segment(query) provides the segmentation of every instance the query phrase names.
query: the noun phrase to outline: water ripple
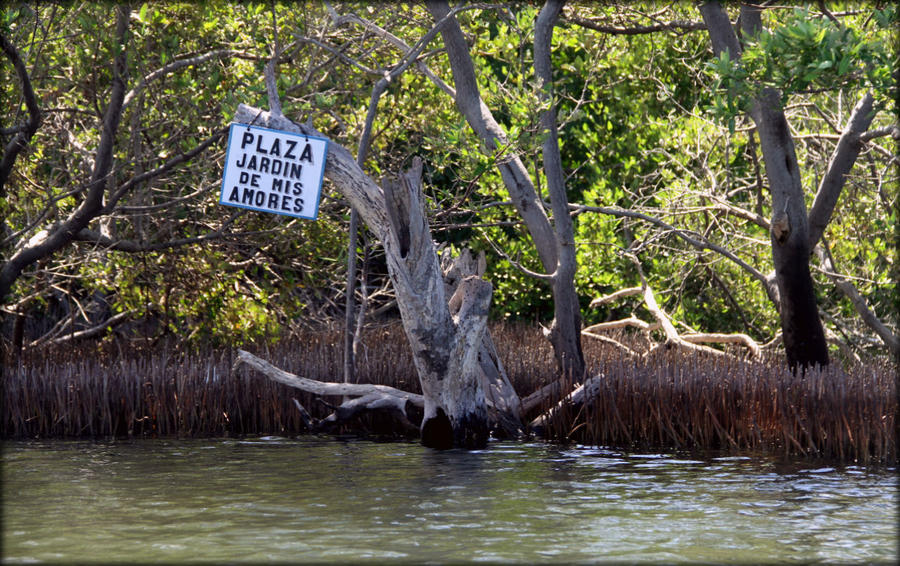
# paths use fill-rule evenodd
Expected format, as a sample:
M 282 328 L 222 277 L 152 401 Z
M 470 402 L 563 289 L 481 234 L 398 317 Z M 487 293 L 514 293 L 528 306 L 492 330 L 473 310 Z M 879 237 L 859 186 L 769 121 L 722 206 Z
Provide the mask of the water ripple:
M 556 448 L 539 444 L 492 442 L 486 450 L 437 452 L 415 445 L 286 438 L 274 436 L 255 439 L 184 441 L 3 443 L 3 561 L 209 562 L 343 562 L 399 560 L 421 562 L 593 562 L 599 560 L 685 562 L 896 562 L 898 483 L 893 470 L 792 465 L 760 458 L 729 456 L 698 459 L 669 454 L 634 454 L 604 449 Z

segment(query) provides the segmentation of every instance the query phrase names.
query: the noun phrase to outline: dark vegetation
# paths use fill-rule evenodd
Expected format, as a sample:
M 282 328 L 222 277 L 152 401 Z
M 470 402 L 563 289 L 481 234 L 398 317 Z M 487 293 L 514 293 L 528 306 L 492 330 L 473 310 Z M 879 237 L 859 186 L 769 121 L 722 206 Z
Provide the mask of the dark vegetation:
M 543 432 L 549 439 L 629 449 L 754 451 L 787 456 L 819 457 L 842 462 L 897 464 L 897 401 L 896 368 L 886 365 L 857 365 L 846 371 L 835 365 L 797 375 L 775 360 L 752 362 L 679 350 L 658 351 L 647 358 L 628 360 L 612 347 L 588 341 L 584 351 L 593 374 L 603 375 L 598 392 L 586 406 L 566 406 Z M 333 409 L 312 395 L 284 386 L 245 368 L 232 371 L 233 351 L 209 348 L 187 349 L 175 342 L 161 343 L 152 348 L 136 349 L 122 340 L 108 344 L 95 356 L 84 356 L 84 351 L 67 348 L 23 358 L 18 366 L 10 366 L 3 382 L 2 434 L 4 438 L 190 436 L 278 434 L 292 435 L 306 432 L 294 398 L 316 418 L 323 418 Z M 492 333 L 503 362 L 517 391 L 523 396 L 552 381 L 557 372 L 552 350 L 538 328 L 517 324 L 493 324 Z M 260 345 L 253 350 L 280 367 L 302 376 L 325 381 L 340 381 L 342 332 L 326 329 L 302 333 L 274 345 Z M 370 328 L 364 334 L 358 371 L 359 381 L 420 392 L 409 349 L 399 323 Z M 364 415 L 340 432 L 395 439 L 412 433 L 397 426 L 389 416 Z M 639 349 L 638 340 L 623 333 L 616 338 Z

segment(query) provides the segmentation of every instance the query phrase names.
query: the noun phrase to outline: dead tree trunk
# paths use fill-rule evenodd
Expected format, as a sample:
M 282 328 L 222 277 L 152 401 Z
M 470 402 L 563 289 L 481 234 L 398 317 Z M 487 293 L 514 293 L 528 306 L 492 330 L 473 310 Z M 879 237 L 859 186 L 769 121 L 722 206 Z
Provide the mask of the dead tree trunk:
M 487 410 L 479 379 L 478 353 L 486 325 L 492 289 L 491 284 L 473 275 L 462 280 L 448 303 L 445 293 L 442 273 L 424 212 L 421 178 L 422 163 L 416 158 L 412 169 L 395 179 L 385 179 L 383 187 L 391 229 L 383 240 L 394 239 L 395 253 L 388 253 L 388 263 L 406 333 L 409 339 L 425 399 L 422 433 L 422 443 L 440 448 L 455 446 L 472 447 L 485 446 L 488 434 Z
M 522 402 L 512 385 L 497 352 L 489 331 L 485 330 L 478 354 L 478 360 L 480 368 L 479 377 L 487 405 L 490 429 L 497 438 L 515 438 L 523 435 L 525 431 L 523 420 Z M 483 251 L 476 260 L 467 249 L 465 249 L 453 259 L 446 248 L 441 258 L 446 294 L 453 297 L 461 282 L 472 276 L 481 277 L 484 273 L 486 265 Z M 454 310 L 455 304 L 451 302 L 451 314 L 457 314 Z
M 384 180 L 383 191 L 363 172 L 347 149 L 333 142 L 328 147 L 325 175 L 348 200 L 383 244 L 405 331 L 410 343 L 424 398 L 424 415 L 421 428 L 422 444 L 437 448 L 463 447 L 476 448 L 486 445 L 489 430 L 485 398 L 479 378 L 478 354 L 485 329 L 492 290 L 491 284 L 473 275 L 463 279 L 448 304 L 442 274 L 425 215 L 421 184 L 422 162 L 416 158 L 411 169 L 397 178 Z M 311 127 L 294 123 L 286 118 L 241 104 L 236 113 L 234 121 L 304 134 L 325 137 Z

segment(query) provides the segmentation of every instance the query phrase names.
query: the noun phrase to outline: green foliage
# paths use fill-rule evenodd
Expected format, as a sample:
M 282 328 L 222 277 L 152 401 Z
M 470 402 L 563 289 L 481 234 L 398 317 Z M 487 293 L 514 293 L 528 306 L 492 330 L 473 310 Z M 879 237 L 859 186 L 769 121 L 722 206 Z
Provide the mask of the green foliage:
M 752 221 L 723 212 L 716 199 L 765 218 L 771 215 L 761 166 L 745 112 L 760 87 L 775 87 L 784 95 L 810 200 L 824 171 L 836 132 L 861 90 L 872 89 L 882 111 L 872 128 L 892 124 L 896 88 L 890 71 L 898 66 L 888 33 L 898 22 L 893 6 L 841 17 L 839 25 L 807 8 L 765 10 L 766 31 L 744 39 L 743 57 L 708 59 L 709 38 L 706 32 L 609 35 L 564 21 L 553 31 L 553 90 L 569 201 L 639 211 L 728 249 L 762 274 L 772 270 L 767 231 Z M 64 294 L 79 302 L 90 319 L 94 297 L 101 296 L 113 312 L 132 310 L 158 329 L 205 341 L 236 344 L 275 337 L 310 320 L 329 321 L 341 314 L 348 210 L 327 184 L 319 220 L 313 223 L 253 213 L 232 214 L 217 203 L 224 140 L 197 158 L 138 185 L 121 202 L 127 211 L 105 219 L 104 230 L 125 241 L 149 243 L 196 238 L 223 228 L 225 237 L 133 254 L 78 243 L 24 273 L 14 299 L 47 317 Z M 113 187 L 194 148 L 229 122 L 238 103 L 268 105 L 261 73 L 277 39 L 284 50 L 277 78 L 285 114 L 297 121 L 309 120 L 337 143 L 356 151 L 374 83 L 403 56 L 402 50 L 355 24 L 336 26 L 321 2 L 275 4 L 275 27 L 270 3 L 134 3 L 128 40 L 128 89 L 177 61 L 226 49 L 236 53 L 160 74 L 129 102 L 116 142 Z M 517 154 L 544 195 L 539 117 L 547 106 L 534 75 L 532 47 L 537 4 L 516 3 L 500 8 L 466 9 L 458 17 L 469 42 L 482 95 L 506 134 L 507 144 L 487 152 L 447 95 L 413 67 L 393 81 L 381 98 L 364 169 L 375 179 L 402 169 L 417 155 L 426 162 L 425 185 L 432 229 L 439 244 L 486 252 L 494 290 L 493 317 L 548 322 L 554 311 L 549 287 L 518 270 L 503 254 L 531 270 L 542 271 L 533 243 L 511 203 L 496 164 Z M 44 123 L 19 161 L 0 206 L 6 259 L 13 250 L 17 232 L 26 240 L 76 209 L 83 200 L 78 191 L 89 178 L 111 84 L 116 6 L 94 2 L 68 6 L 7 4 L 0 11 L 0 30 L 22 50 L 44 113 Z M 697 250 L 671 232 L 640 220 L 585 213 L 574 216 L 578 264 L 576 283 L 587 324 L 630 316 L 634 302 L 587 309 L 591 298 L 640 283 L 635 267 L 621 252 L 635 249 L 664 309 L 697 330 L 751 333 L 762 341 L 778 332 L 778 316 L 758 280 L 717 253 Z M 896 180 L 884 151 L 867 146 L 826 235 L 839 270 L 848 273 L 874 310 L 887 313 L 896 287 L 892 279 L 891 204 L 896 205 Z M 423 7 L 349 2 L 335 6 L 339 13 L 358 13 L 413 46 L 434 23 Z M 859 328 L 852 305 L 816 270 L 823 308 L 847 329 Z M 5 129 L 25 115 L 18 80 L 5 59 L 0 71 Z M 570 4 L 564 10 L 612 23 L 659 7 Z M 420 58 L 438 76 L 452 84 L 448 61 L 438 38 Z M 372 289 L 386 281 L 387 267 L 376 249 L 366 265 Z M 698 20 L 694 5 L 667 6 L 670 20 Z
M 882 35 L 895 27 L 898 20 L 897 8 L 893 6 L 872 12 L 876 30 L 868 31 L 820 16 L 814 17 L 808 7 L 794 8 L 773 30 L 763 29 L 756 36 L 744 37 L 743 53 L 736 59 L 726 51 L 707 64 L 707 69 L 716 80 L 716 94 L 712 107 L 714 114 L 728 123 L 729 131 L 734 133 L 735 115 L 747 111 L 760 90 L 769 86 L 781 91 L 783 105 L 792 95 L 821 91 L 833 91 L 850 88 L 870 89 L 877 94 L 880 104 L 885 105 L 896 99 L 897 89 L 892 73 L 898 64 L 897 55 Z

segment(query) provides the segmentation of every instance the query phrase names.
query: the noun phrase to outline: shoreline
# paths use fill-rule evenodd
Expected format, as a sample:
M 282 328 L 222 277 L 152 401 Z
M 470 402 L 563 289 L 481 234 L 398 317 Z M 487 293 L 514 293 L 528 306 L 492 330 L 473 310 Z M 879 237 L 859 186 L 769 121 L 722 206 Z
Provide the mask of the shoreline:
M 897 386 L 894 368 L 887 365 L 858 364 L 845 370 L 836 364 L 795 376 L 784 365 L 680 352 L 660 352 L 643 359 L 627 359 L 603 345 L 592 345 L 585 353 L 593 375 L 602 376 L 591 400 L 584 405 L 564 407 L 542 432 L 545 440 L 621 449 L 712 450 L 730 454 L 757 453 L 864 465 L 897 463 Z M 300 435 L 307 430 L 294 399 L 320 419 L 332 410 L 316 396 L 276 383 L 244 367 L 233 372 L 234 350 L 226 348 L 185 351 L 175 343 L 151 350 L 116 353 L 116 346 L 92 355 L 78 349 L 37 357 L 8 368 L 2 388 L 4 408 L 0 435 L 4 440 L 70 438 L 211 437 L 229 436 Z M 522 398 L 556 379 L 552 351 L 536 327 L 496 324 L 492 328 L 495 343 L 513 386 Z M 273 345 L 259 345 L 253 350 L 276 366 L 314 380 L 340 381 L 342 359 L 340 331 L 308 332 Z M 421 390 L 401 328 L 393 325 L 366 330 L 357 371 L 358 382 L 388 385 L 417 394 Z M 415 439 L 415 434 L 399 426 L 390 415 L 365 415 L 332 432 L 374 438 Z M 534 411 L 543 414 L 549 404 Z

